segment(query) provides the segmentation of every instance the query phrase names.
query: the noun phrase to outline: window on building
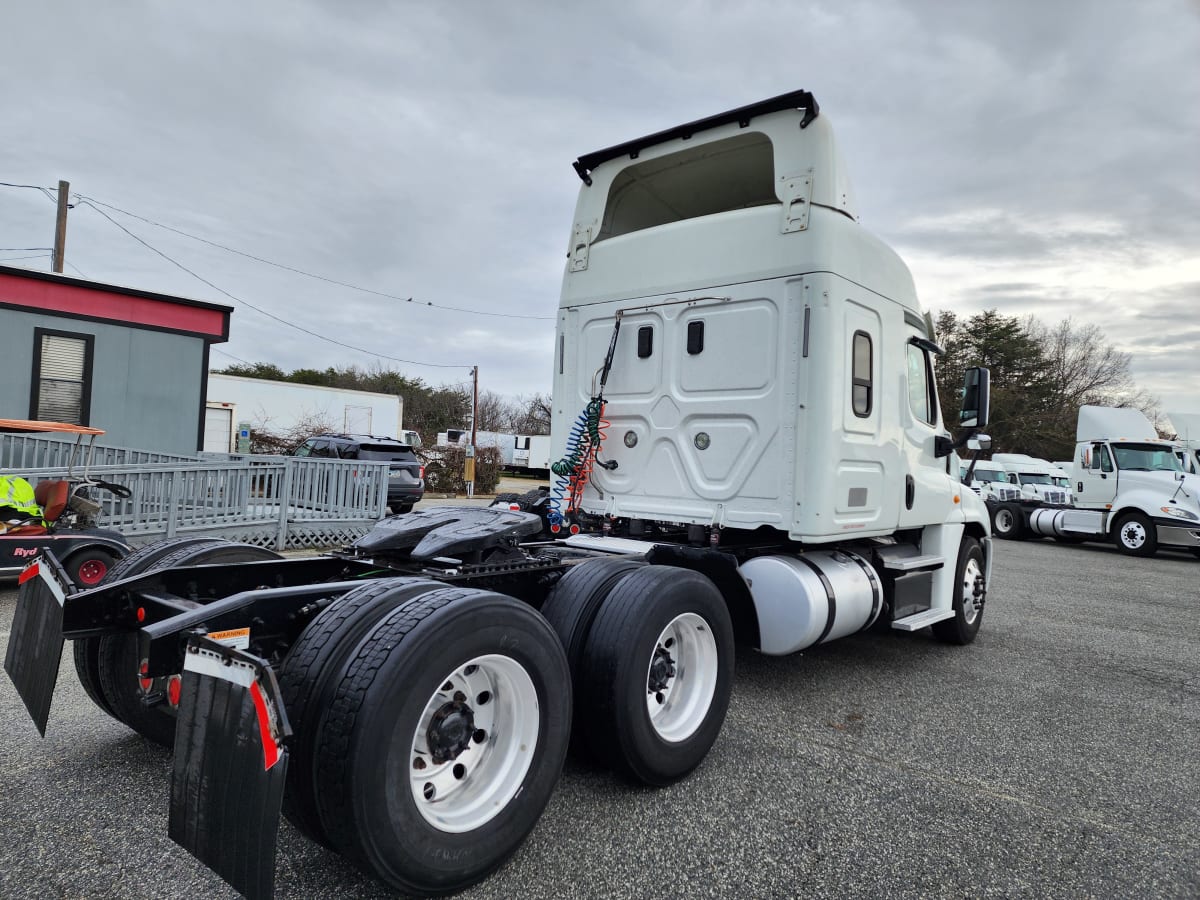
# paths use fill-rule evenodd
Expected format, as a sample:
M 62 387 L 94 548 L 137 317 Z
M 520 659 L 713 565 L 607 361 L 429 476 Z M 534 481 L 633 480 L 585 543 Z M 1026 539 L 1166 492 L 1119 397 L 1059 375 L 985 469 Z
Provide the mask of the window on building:
M 94 336 L 39 328 L 35 329 L 30 417 L 34 419 L 85 425 L 89 424 Z
M 872 358 L 872 344 L 870 336 L 862 331 L 856 331 L 853 336 L 852 353 L 852 408 L 855 415 L 864 418 L 870 415 L 873 403 Z

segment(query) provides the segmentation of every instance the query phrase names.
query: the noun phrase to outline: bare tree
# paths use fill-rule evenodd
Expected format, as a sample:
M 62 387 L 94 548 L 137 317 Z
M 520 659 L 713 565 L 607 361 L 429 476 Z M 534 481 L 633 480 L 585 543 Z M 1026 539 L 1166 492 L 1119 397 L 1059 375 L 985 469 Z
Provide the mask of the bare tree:
M 511 429 L 514 433 L 530 435 L 546 435 L 550 434 L 551 418 L 551 399 L 548 394 L 536 393 L 528 397 L 518 396 L 513 403 L 513 415 L 510 422 Z

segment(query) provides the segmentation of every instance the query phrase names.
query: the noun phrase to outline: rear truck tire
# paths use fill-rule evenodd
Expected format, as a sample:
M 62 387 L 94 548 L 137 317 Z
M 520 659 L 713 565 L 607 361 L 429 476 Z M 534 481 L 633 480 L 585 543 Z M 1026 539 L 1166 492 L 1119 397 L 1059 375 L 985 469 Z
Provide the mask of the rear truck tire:
M 720 592 L 709 578 L 687 569 L 651 565 L 626 575 L 601 605 L 586 642 L 578 688 L 579 716 L 590 751 L 622 774 L 650 785 L 667 785 L 685 776 L 703 760 L 720 732 L 731 695 L 734 654 L 734 635 L 729 611 Z
M 965 645 L 973 642 L 981 626 L 987 587 L 985 577 L 985 567 L 982 550 L 978 541 L 972 537 L 964 537 L 960 547 L 956 571 L 953 603 L 954 617 L 933 624 L 932 628 L 935 638 L 946 643 Z
M 566 654 L 546 622 L 532 607 L 504 595 L 472 589 L 440 587 L 396 609 L 379 622 L 348 663 L 320 732 L 317 751 L 318 800 L 321 822 L 335 847 L 393 888 L 417 894 L 454 893 L 482 880 L 510 857 L 536 824 L 560 775 L 567 749 L 572 712 Z
M 1010 503 L 1001 503 L 996 506 L 992 513 L 992 526 L 993 534 L 1000 538 L 1012 540 L 1018 540 L 1023 539 L 1024 525 L 1020 510 Z
M 399 505 L 397 511 L 398 514 L 404 514 L 412 512 L 414 505 L 413 503 L 405 503 Z
M 619 582 L 631 573 L 645 566 L 643 561 L 624 558 L 598 558 L 579 563 L 568 570 L 551 591 L 541 608 L 541 612 L 557 635 L 566 653 L 573 685 L 581 685 L 581 668 L 587 637 L 600 607 Z M 577 721 L 572 725 L 571 750 L 577 754 L 584 754 L 588 750 L 581 723 Z M 576 713 L 581 708 L 577 702 Z
M 217 542 L 212 538 L 167 538 L 137 549 L 117 562 L 108 570 L 101 583 L 107 584 L 151 570 L 157 560 L 184 547 Z M 115 719 L 120 719 L 104 696 L 100 674 L 100 636 L 74 639 L 72 650 L 76 673 L 87 695 L 100 708 Z
M 1118 550 L 1127 555 L 1142 557 L 1151 557 L 1156 554 L 1158 546 L 1156 530 L 1149 518 L 1142 513 L 1134 511 L 1121 515 L 1112 533 L 1113 540 Z
M 176 718 L 162 703 L 148 707 L 143 701 L 144 695 L 139 676 L 138 637 L 135 630 L 101 636 L 98 655 L 98 667 L 103 694 L 116 718 L 147 739 L 168 748 L 174 745 Z M 280 558 L 278 554 L 264 548 L 221 540 L 213 540 L 200 544 L 190 544 L 156 559 L 143 573 L 178 566 L 212 563 L 236 563 Z M 166 690 L 160 678 L 150 683 L 149 692 Z
M 114 555 L 108 550 L 95 547 L 86 547 L 75 552 L 65 560 L 64 568 L 71 581 L 82 591 L 98 586 L 106 577 L 116 562 Z
M 440 582 L 415 578 L 391 578 L 366 583 L 348 592 L 325 609 L 310 622 L 290 649 L 278 673 L 280 694 L 294 734 L 290 745 L 286 787 L 283 799 L 283 814 L 305 835 L 326 846 L 332 846 L 321 824 L 316 799 L 316 747 L 320 730 L 334 690 L 343 675 L 347 662 L 380 619 L 397 607 L 426 592 L 443 587 Z

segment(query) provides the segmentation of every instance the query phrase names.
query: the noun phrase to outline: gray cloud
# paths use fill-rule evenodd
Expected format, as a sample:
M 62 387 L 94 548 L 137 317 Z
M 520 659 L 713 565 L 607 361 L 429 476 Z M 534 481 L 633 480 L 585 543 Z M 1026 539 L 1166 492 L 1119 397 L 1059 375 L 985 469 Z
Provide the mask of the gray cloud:
M 1170 0 L 985 4 L 847 2 L 838 5 L 690 2 L 682 6 L 616 2 L 603 8 L 526 3 L 320 3 L 98 4 L 72 0 L 9 9 L 0 44 L 7 65 L 0 180 L 51 185 L 68 177 L 73 189 L 255 254 L 390 293 L 456 306 L 551 317 L 555 310 L 578 182 L 569 164 L 580 153 L 798 87 L 812 89 L 836 127 L 857 187 L 862 222 L 925 267 L 950 272 L 937 287 L 964 316 L 983 308 L 1094 321 L 1127 350 L 1147 388 L 1196 396 L 1200 374 L 1163 359 L 1168 343 L 1149 344 L 1156 328 L 1179 321 L 1171 353 L 1195 361 L 1200 345 L 1181 338 L 1195 321 L 1195 271 L 1150 291 L 1109 290 L 1091 272 L 1102 261 L 1127 272 L 1200 257 L 1200 119 L 1185 112 L 1200 107 L 1200 27 L 1193 7 Z M 435 383 L 462 380 L 467 365 L 479 364 L 488 388 L 510 394 L 549 389 L 553 322 L 470 317 L 360 294 L 274 270 L 135 222 L 124 224 L 228 292 L 313 330 L 390 356 L 460 366 L 409 370 Z M 77 208 L 71 218 L 67 258 L 90 277 L 223 302 L 227 299 L 131 241 L 89 209 Z M 289 366 L 373 365 L 380 357 L 340 350 L 239 306 L 225 354 Z M 53 207 L 37 194 L 0 189 L 0 246 L 42 246 L 51 237 Z M 64 31 L 68 52 L 51 54 L 48 39 Z M 974 278 L 954 291 L 953 272 L 996 275 Z

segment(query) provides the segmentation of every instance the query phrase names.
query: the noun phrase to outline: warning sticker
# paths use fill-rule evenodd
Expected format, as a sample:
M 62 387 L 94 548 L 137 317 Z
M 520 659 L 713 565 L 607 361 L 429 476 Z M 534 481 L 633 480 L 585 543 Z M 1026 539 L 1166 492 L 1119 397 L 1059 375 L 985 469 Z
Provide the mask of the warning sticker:
M 250 627 L 245 627 L 208 633 L 207 638 L 232 648 L 244 650 L 249 648 L 250 638 Z

